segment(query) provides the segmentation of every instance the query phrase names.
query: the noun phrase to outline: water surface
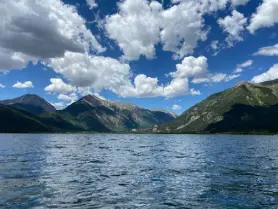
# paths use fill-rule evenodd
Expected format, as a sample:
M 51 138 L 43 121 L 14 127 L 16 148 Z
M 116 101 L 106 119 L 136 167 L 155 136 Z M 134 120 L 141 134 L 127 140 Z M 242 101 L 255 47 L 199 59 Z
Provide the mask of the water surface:
M 0 135 L 0 208 L 123 208 L 196 208 L 223 209 L 227 208 L 278 209 L 278 136 L 186 135 L 132 135 L 102 134 L 88 135 L 84 134 L 72 135 L 10 135 Z

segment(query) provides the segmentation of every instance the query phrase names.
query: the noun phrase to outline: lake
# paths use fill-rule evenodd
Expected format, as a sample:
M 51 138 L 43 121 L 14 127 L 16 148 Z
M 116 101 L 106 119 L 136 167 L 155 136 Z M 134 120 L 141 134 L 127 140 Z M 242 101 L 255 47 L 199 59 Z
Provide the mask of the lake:
M 241 136 L 219 135 L 132 135 L 110 134 L 85 134 L 21 135 L 5 134 L 0 136 L 0 208 L 119 208 L 198 208 L 202 209 L 247 208 L 269 208 L 278 209 L 278 136 Z

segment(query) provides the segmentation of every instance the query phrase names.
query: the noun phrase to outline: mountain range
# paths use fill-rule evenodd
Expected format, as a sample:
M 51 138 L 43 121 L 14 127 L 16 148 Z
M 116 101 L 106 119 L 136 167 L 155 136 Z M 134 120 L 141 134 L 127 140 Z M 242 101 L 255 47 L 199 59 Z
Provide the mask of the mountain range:
M 274 80 L 257 84 L 253 83 L 244 82 L 226 90 L 212 95 L 206 99 L 190 108 L 179 116 L 171 112 L 163 110 L 150 110 L 139 107 L 133 104 L 107 101 L 92 95 L 88 95 L 78 100 L 62 110 L 57 110 L 48 102 L 36 95 L 32 95 L 28 94 L 14 99 L 8 100 L 0 101 L 0 132 L 97 132 L 121 132 L 158 133 L 225 133 L 248 134 L 273 134 L 278 133 L 278 80 Z
M 107 101 L 91 95 L 86 96 L 62 110 L 56 110 L 50 103 L 36 95 L 27 94 L 17 98 L 8 100 L 0 101 L 0 132 L 80 132 L 84 131 L 99 132 L 121 132 L 134 129 L 141 129 L 150 128 L 156 125 L 166 123 L 176 118 L 176 114 L 162 110 L 150 110 L 142 108 L 132 104 Z
M 278 80 L 274 80 L 257 84 L 244 82 L 237 85 L 222 92 L 211 95 L 206 99 L 190 108 L 176 119 L 167 124 L 160 127 L 160 132 L 173 133 L 219 133 L 256 134 L 273 134 L 278 133 Z

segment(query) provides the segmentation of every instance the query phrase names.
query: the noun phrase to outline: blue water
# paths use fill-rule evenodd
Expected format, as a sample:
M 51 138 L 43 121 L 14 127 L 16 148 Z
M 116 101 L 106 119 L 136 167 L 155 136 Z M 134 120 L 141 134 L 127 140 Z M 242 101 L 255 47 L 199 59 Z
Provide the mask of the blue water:
M 78 135 L 0 135 L 0 208 L 125 208 L 199 208 L 204 209 L 247 208 L 278 209 L 278 136 L 186 135 L 112 135 L 106 134 Z

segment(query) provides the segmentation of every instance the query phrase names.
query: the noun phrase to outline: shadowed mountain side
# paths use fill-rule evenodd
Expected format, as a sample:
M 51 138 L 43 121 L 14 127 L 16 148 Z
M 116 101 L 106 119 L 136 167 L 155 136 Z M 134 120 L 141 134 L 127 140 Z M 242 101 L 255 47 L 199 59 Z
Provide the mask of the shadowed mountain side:
M 224 114 L 224 119 L 214 124 L 209 125 L 205 131 L 212 133 L 223 133 L 227 132 L 238 133 L 274 133 L 272 134 L 278 133 L 278 105 L 275 105 L 267 107 L 250 106 L 241 104 L 237 104 L 232 107 L 232 109 Z
M 37 95 L 30 94 L 26 94 L 26 95 L 12 99 L 0 101 L 1 104 L 8 105 L 27 111 L 34 114 L 38 115 L 42 113 L 49 112 L 55 112 L 56 110 L 52 105 L 42 98 Z
M 38 118 L 31 114 L 25 111 L 0 104 L 0 132 L 3 133 L 26 133 L 45 132 L 49 132 L 50 130 L 46 125 L 41 122 Z
M 272 114 L 275 109 L 275 107 L 278 103 L 278 80 L 274 80 L 274 81 L 257 84 L 251 83 L 241 83 L 222 92 L 211 95 L 206 99 L 190 108 L 181 115 L 181 116 L 167 124 L 160 127 L 160 132 L 175 133 L 206 133 L 211 130 L 216 133 L 229 132 L 239 132 L 243 131 L 248 132 L 255 132 L 257 127 L 259 132 L 266 127 L 265 131 L 273 132 L 272 128 L 268 130 L 267 127 L 263 126 L 262 122 L 258 120 L 258 125 L 255 125 L 256 121 L 249 120 L 240 122 L 241 121 L 238 115 L 242 115 L 245 109 L 247 112 L 244 117 L 249 119 L 254 118 L 265 121 L 268 120 L 267 116 Z M 239 120 L 236 124 L 246 125 L 246 128 L 237 126 L 233 127 L 230 127 L 230 131 L 228 125 L 232 116 L 234 123 Z M 255 111 L 263 111 L 262 115 L 261 115 Z
M 53 110 L 51 105 L 43 99 L 36 95 L 24 95 L 24 96 L 9 100 L 2 101 L 5 105 L 1 105 L 1 114 L 0 123 L 4 125 L 0 128 L 2 132 L 83 132 L 87 131 L 92 132 L 120 132 L 127 131 L 131 129 L 151 128 L 155 125 L 162 124 L 173 120 L 176 116 L 175 114 L 161 110 L 148 110 L 132 104 L 112 102 L 100 99 L 96 96 L 88 95 L 73 103 L 64 109 L 59 111 Z M 29 124 L 34 124 L 33 126 Z

